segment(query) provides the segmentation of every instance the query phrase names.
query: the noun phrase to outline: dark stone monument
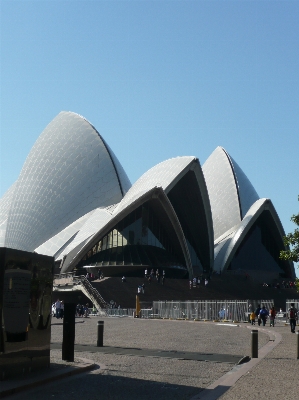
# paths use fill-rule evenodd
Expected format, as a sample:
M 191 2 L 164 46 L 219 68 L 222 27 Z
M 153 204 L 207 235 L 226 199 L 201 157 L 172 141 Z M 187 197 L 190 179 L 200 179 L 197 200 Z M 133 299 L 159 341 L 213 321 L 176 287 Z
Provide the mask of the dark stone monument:
M 44 367 L 49 367 L 50 363 L 51 314 L 51 301 L 53 281 L 54 258 L 33 253 L 7 248 L 0 248 L 0 315 L 2 322 L 0 332 L 0 381 L 14 375 L 20 375 Z

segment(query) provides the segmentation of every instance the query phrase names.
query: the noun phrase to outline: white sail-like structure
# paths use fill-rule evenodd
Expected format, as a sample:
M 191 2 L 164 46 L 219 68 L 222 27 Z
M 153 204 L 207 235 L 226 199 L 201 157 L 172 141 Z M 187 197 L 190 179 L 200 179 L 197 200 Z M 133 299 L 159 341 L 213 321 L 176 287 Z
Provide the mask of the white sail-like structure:
M 143 174 L 132 186 L 118 159 L 98 132 L 83 116 L 70 112 L 61 112 L 44 130 L 34 145 L 26 160 L 18 179 L 0 200 L 0 246 L 29 251 L 52 256 L 63 273 L 88 265 L 104 268 L 107 274 L 139 273 L 145 268 L 167 268 L 170 275 L 209 275 L 214 271 L 235 270 L 270 271 L 290 277 L 295 277 L 293 264 L 279 259 L 279 250 L 284 249 L 283 239 L 284 231 L 272 202 L 268 199 L 260 199 L 253 186 L 235 160 L 221 147 L 217 147 L 202 167 L 195 156 L 187 156 L 172 158 L 156 165 Z
M 38 138 L 27 158 L 18 179 L 4 198 L 9 198 L 9 205 L 6 204 L 1 223 L 5 223 L 5 232 L 1 237 L 1 246 L 9 247 L 17 249 L 31 251 L 84 215 L 98 207 L 111 205 L 120 201 L 131 185 L 122 167 L 113 153 L 96 130 L 86 119 L 79 115 L 71 112 L 61 112 L 45 129 Z

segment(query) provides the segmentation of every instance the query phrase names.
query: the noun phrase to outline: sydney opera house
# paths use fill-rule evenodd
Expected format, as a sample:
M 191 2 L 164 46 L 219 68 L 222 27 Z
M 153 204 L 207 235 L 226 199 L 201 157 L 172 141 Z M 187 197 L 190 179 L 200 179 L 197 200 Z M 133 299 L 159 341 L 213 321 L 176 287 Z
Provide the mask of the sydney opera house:
M 53 256 L 62 273 L 86 266 L 100 268 L 106 276 L 118 276 L 125 275 L 140 276 L 147 269 L 163 268 L 167 271 L 168 276 L 192 278 L 203 273 L 222 272 L 229 270 L 264 271 L 291 278 L 295 276 L 293 264 L 279 259 L 279 251 L 285 248 L 283 242 L 284 230 L 270 198 L 260 198 L 242 170 L 225 149 L 218 146 L 202 166 L 195 156 L 185 156 L 169 159 L 151 168 L 132 185 L 116 156 L 94 126 L 83 117 L 71 112 L 61 112 L 45 129 L 38 138 L 27 158 L 17 180 L 0 200 L 0 246 Z

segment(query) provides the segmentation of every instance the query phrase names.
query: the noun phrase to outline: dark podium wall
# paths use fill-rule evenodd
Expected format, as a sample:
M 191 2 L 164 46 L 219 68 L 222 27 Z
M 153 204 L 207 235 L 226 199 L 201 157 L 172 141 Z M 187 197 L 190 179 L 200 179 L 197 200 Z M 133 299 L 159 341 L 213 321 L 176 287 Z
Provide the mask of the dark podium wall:
M 15 375 L 22 374 L 41 367 L 48 367 L 50 363 L 51 312 L 51 302 L 54 266 L 54 258 L 33 253 L 7 248 L 0 248 L 0 314 L 2 321 L 2 326 L 0 330 L 0 380 Z

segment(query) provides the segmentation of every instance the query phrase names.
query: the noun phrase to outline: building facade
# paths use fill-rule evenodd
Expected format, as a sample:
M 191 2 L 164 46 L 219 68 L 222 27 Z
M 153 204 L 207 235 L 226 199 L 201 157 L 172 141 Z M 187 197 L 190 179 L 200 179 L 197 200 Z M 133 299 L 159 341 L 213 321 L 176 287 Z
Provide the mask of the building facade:
M 43 131 L 31 151 L 17 180 L 0 201 L 0 245 L 17 249 L 53 256 L 63 273 L 86 266 L 102 270 L 106 276 L 141 275 L 145 269 L 166 270 L 169 277 L 190 277 L 230 270 L 262 271 L 291 278 L 295 276 L 293 264 L 279 259 L 279 251 L 285 248 L 282 240 L 284 233 L 281 223 L 270 199 L 260 199 L 252 185 L 240 167 L 223 148 L 218 146 L 201 168 L 199 160 L 192 156 L 177 157 L 165 161 L 151 168 L 132 185 L 117 158 L 93 125 L 80 115 L 69 112 L 61 112 Z

